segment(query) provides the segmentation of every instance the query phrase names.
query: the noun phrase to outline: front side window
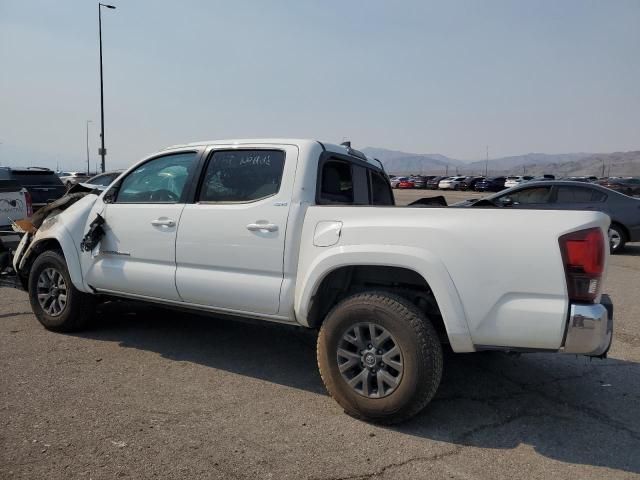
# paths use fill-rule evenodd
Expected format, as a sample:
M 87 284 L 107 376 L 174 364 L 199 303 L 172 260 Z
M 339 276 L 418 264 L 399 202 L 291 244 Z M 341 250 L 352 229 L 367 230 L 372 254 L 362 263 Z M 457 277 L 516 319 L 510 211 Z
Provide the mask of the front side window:
M 141 165 L 128 174 L 123 180 L 120 185 L 116 200 L 117 203 L 176 203 L 180 202 L 185 188 L 186 182 L 194 166 L 197 154 L 193 152 L 187 152 L 159 157 L 151 160 Z
M 215 151 L 208 164 L 199 196 L 199 202 L 250 202 L 258 200 L 274 195 L 279 191 L 282 178 L 285 160 L 285 152 L 277 150 L 234 150 L 230 151 Z
M 506 195 L 506 197 L 511 199 L 514 204 L 538 204 L 547 203 L 549 200 L 551 191 L 551 187 L 547 186 L 542 187 L 537 187 L 525 189 Z
M 585 203 L 600 202 L 606 199 L 606 195 L 598 190 L 583 187 L 565 186 L 558 187 L 557 199 L 557 203 Z
M 354 202 L 354 193 L 352 172 L 351 167 L 347 162 L 337 161 L 328 161 L 322 166 L 320 193 L 320 200 L 322 203 L 351 204 Z

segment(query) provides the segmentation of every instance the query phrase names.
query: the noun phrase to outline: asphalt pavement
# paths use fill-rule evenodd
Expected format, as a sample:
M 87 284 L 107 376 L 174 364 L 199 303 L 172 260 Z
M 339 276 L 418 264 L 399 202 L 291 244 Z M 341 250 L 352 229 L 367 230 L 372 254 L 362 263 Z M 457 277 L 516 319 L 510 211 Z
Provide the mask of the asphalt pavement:
M 606 361 L 553 354 L 508 355 L 497 353 L 447 355 L 442 385 L 434 401 L 416 418 L 398 427 L 379 427 L 347 417 L 324 390 L 315 363 L 315 332 L 289 327 L 191 315 L 132 303 L 112 302 L 101 307 L 89 332 L 69 335 L 46 332 L 32 315 L 26 292 L 0 288 L 0 478 L 57 479 L 163 478 L 297 479 L 576 478 L 640 478 L 640 339 L 639 328 L 640 244 L 634 244 L 625 253 L 611 258 L 606 288 L 616 307 L 613 347 Z M 398 196 L 402 203 L 421 194 L 402 192 Z M 464 199 L 470 195 L 457 193 L 446 197 Z

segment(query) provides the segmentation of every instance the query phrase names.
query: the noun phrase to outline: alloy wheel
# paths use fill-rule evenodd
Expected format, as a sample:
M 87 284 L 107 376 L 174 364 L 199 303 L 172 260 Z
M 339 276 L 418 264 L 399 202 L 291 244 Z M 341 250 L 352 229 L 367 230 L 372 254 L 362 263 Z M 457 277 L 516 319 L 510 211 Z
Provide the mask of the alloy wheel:
M 343 334 L 338 345 L 337 356 L 338 367 L 342 377 L 353 390 L 364 397 L 373 398 L 382 398 L 391 394 L 399 385 L 402 378 L 404 366 L 402 353 L 396 341 L 389 331 L 374 323 L 366 322 L 353 325 Z
M 37 297 L 40 305 L 44 312 L 53 317 L 59 316 L 65 310 L 67 303 L 67 287 L 63 275 L 55 268 L 50 267 L 44 269 L 39 275 L 37 283 Z

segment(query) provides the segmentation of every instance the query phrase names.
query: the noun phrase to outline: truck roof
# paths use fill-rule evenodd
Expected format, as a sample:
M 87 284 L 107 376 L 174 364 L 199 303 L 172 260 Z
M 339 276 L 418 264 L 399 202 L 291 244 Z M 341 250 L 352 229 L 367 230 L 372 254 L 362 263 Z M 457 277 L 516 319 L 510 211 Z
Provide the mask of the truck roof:
M 346 146 L 323 142 L 318 140 L 310 139 L 282 138 L 251 138 L 247 139 L 230 139 L 222 140 L 200 141 L 174 145 L 167 147 L 166 150 L 190 147 L 216 145 L 245 145 L 254 144 L 295 145 L 299 147 L 311 147 L 319 143 L 326 151 L 354 156 L 369 163 L 376 168 L 382 168 L 382 163 L 378 160 L 367 156 L 363 153 Z

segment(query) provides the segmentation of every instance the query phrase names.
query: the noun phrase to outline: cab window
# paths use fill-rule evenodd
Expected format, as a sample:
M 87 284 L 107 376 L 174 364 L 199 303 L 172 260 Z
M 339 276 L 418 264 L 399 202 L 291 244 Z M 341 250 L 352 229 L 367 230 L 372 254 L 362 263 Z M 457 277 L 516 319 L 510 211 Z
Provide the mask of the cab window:
M 376 171 L 370 170 L 371 190 L 371 205 L 394 205 L 394 197 L 389 184 L 383 176 L 383 175 Z
M 331 160 L 324 163 L 321 172 L 320 190 L 319 201 L 324 204 L 354 204 L 354 189 L 352 169 L 350 163 L 335 160 Z
M 207 167 L 198 200 L 202 202 L 251 202 L 260 200 L 276 194 L 280 188 L 285 160 L 285 152 L 277 150 L 261 150 L 245 150 L 215 151 L 212 156 Z
M 197 154 L 192 152 L 173 154 L 155 158 L 141 165 L 128 174 L 121 182 L 117 194 L 116 203 L 181 203 L 187 180 L 194 167 Z

